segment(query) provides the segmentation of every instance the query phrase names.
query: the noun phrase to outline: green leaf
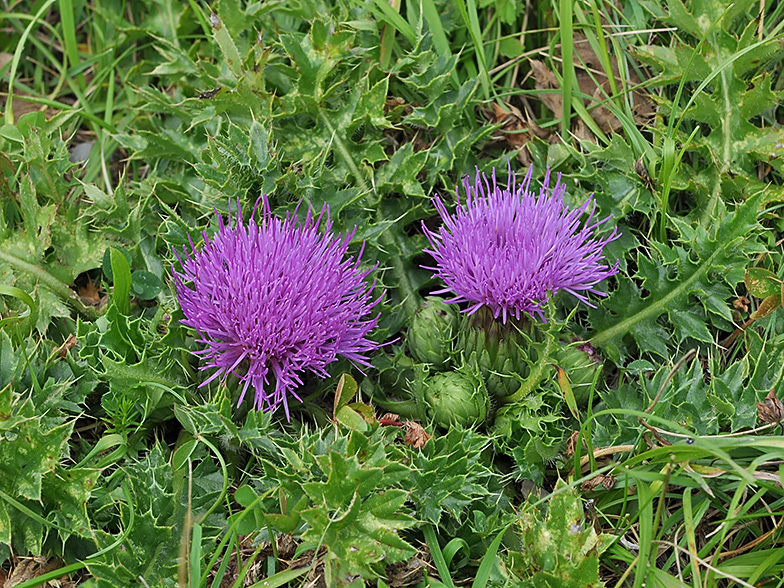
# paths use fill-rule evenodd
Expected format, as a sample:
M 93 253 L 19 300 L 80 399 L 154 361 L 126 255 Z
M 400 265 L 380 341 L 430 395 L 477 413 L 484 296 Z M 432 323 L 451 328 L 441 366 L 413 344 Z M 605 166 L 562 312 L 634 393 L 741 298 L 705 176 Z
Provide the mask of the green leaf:
M 206 182 L 221 190 L 260 193 L 269 193 L 274 191 L 276 179 L 278 175 L 277 163 L 272 156 L 271 138 L 267 129 L 260 123 L 254 120 L 247 130 L 233 122 L 229 123 L 220 135 L 208 137 L 208 150 L 205 154 L 213 160 L 211 164 L 199 163 L 195 166 Z
M 94 205 L 102 209 L 107 210 L 111 209 L 114 205 L 114 199 L 99 188 L 93 184 L 82 183 L 86 195 Z M 106 267 L 106 260 L 104 260 L 104 267 Z
M 326 584 L 332 586 L 364 585 L 364 581 L 382 577 L 385 565 L 412 557 L 415 551 L 398 533 L 416 523 L 407 513 L 408 492 L 396 488 L 409 469 L 401 463 L 402 457 L 389 435 L 396 432 L 372 426 L 367 432 L 354 430 L 345 435 L 331 428 L 315 434 L 305 434 L 299 440 L 282 441 L 281 446 L 265 459 L 264 486 L 274 491 L 269 494 L 282 499 L 271 499 L 259 508 L 271 525 L 284 532 L 293 532 L 301 520 L 308 524 L 301 536 L 304 545 L 322 545 L 327 549 L 324 559 Z
M 158 397 L 165 391 L 173 393 L 175 389 L 182 385 L 182 381 L 171 374 L 164 366 L 152 359 L 145 359 L 136 364 L 129 364 L 112 360 L 107 356 L 102 356 L 101 361 L 105 371 L 102 375 L 108 380 L 122 389 L 129 389 L 135 386 L 151 383 L 158 392 L 154 395 Z
M 258 497 L 256 493 L 251 487 L 247 485 L 243 485 L 236 490 L 234 495 L 236 500 L 241 506 L 246 507 L 250 506 Z
M 135 297 L 144 300 L 150 300 L 155 298 L 163 289 L 163 284 L 159 278 L 154 274 L 150 272 L 142 270 L 137 270 L 132 273 L 132 284 L 131 289 Z
M 162 159 L 194 162 L 195 156 L 199 151 L 191 137 L 181 133 L 175 133 L 168 129 L 160 133 L 138 130 L 131 134 L 119 133 L 114 136 L 120 144 L 132 153 L 131 159 L 152 159 L 157 160 Z
M 39 306 L 35 300 L 26 292 L 16 287 L 0 284 L 0 295 L 10 296 L 17 299 L 26 305 L 27 309 L 14 316 L 7 317 L 0 320 L 0 328 L 9 323 L 15 323 L 20 324 L 27 323 L 30 327 L 34 323 L 38 315 Z M 29 328 L 25 333 L 29 335 Z
M 109 352 L 113 357 L 122 358 L 126 364 L 134 364 L 141 361 L 142 354 L 147 342 L 143 328 L 142 320 L 138 318 L 133 319 L 120 313 L 115 304 L 110 304 L 104 315 L 92 323 L 80 321 L 77 324 L 77 336 L 84 344 L 80 346 L 79 353 L 80 357 L 87 360 L 94 369 L 98 370 L 102 368 L 103 354 Z
M 47 259 L 45 267 L 49 272 L 63 282 L 70 285 L 83 272 L 99 267 L 101 263 L 101 257 L 105 250 L 106 240 L 104 236 L 88 229 L 86 224 L 77 220 L 73 220 L 65 216 L 58 216 L 52 227 L 52 237 L 53 245 L 56 249 Z
M 177 448 L 172 457 L 172 466 L 175 471 L 183 469 L 195 451 L 198 446 L 198 441 L 195 439 L 190 439 Z
M 123 484 L 114 494 L 121 500 L 122 526 L 125 530 L 120 546 L 110 549 L 103 557 L 85 560 L 98 588 L 135 585 L 141 576 L 152 586 L 177 588 L 177 568 L 184 523 L 189 501 L 182 493 L 182 489 L 187 489 L 187 483 L 175 490 L 173 468 L 168 462 L 161 446 L 155 443 L 143 458 L 125 465 L 121 471 Z M 193 472 L 194 487 L 192 506 L 196 515 L 220 493 L 220 483 L 206 488 L 203 483 L 213 475 L 215 468 L 202 462 Z M 99 545 L 104 548 L 114 545 L 118 537 L 99 529 L 95 534 Z M 202 543 L 202 551 L 207 552 L 213 548 L 206 536 Z M 220 516 L 219 524 L 225 523 Z
M 474 79 L 463 84 L 457 90 L 446 92 L 425 107 L 415 107 L 412 112 L 405 120 L 406 124 L 417 125 L 447 131 L 463 114 L 469 101 L 472 99 L 478 85 L 478 81 Z
M 40 418 L 23 418 L 19 416 L 13 416 L 0 424 L 0 434 L 4 435 L 3 450 L 0 454 L 0 488 L 10 495 L 31 500 L 40 500 L 42 479 L 48 473 L 53 472 L 60 461 L 73 427 L 73 423 L 66 423 L 50 428 L 43 424 Z
M 324 559 L 326 584 L 332 586 L 364 586 L 364 579 L 371 579 L 380 576 L 374 564 L 402 561 L 413 556 L 417 551 L 399 536 L 397 532 L 413 525 L 414 520 L 400 512 L 407 499 L 407 493 L 401 490 L 387 490 L 379 488 L 365 498 L 357 493 L 347 496 L 350 500 L 344 503 L 346 507 L 331 515 L 329 510 L 319 507 L 303 511 L 302 516 L 310 527 L 303 536 L 303 541 L 321 541 L 329 549 Z
M 120 313 L 126 315 L 130 314 L 130 299 L 129 299 L 132 282 L 132 277 L 129 263 L 125 256 L 117 248 L 110 248 L 110 256 L 112 272 L 112 277 L 114 285 L 113 294 L 113 300 Z
M 107 247 L 104 251 L 102 262 L 102 270 L 107 279 L 111 282 L 115 281 L 111 262 L 111 256 L 112 250 L 116 250 L 123 254 L 129 266 L 131 265 L 132 261 L 130 254 L 125 248 L 117 247 Z
M 73 430 L 73 421 L 63 422 L 62 418 L 37 416 L 32 397 L 22 402 L 12 403 L 8 417 L 0 421 L 0 491 L 15 502 L 7 502 L 0 497 L 0 545 L 12 545 L 20 553 L 40 553 L 45 530 L 43 522 L 56 518 L 61 524 L 52 522 L 50 526 L 57 528 L 63 541 L 70 534 L 62 530 L 77 523 L 75 532 L 88 536 L 89 523 L 86 518 L 84 497 L 88 497 L 92 484 L 76 470 L 64 470 L 59 466 L 67 456 L 67 443 Z M 4 332 L 0 332 L 0 356 L 0 376 L 4 376 L 11 351 L 10 342 Z M 36 397 L 60 394 L 54 390 L 55 380 L 51 378 Z M 66 479 L 69 471 L 78 479 Z M 52 412 L 56 414 L 56 402 L 52 402 Z
M 584 516 L 579 496 L 574 489 L 567 489 L 565 483 L 559 480 L 547 507 L 547 514 L 543 515 L 531 502 L 524 504 L 516 528 L 526 549 L 522 553 L 510 552 L 509 568 L 519 579 L 519 585 L 533 588 L 543 586 L 562 586 L 566 588 L 602 588 L 604 584 L 599 577 L 599 556 L 612 542 L 610 537 L 598 534 Z
M 351 429 L 355 429 L 361 431 L 367 431 L 368 427 L 368 423 L 362 415 L 350 406 L 345 406 L 339 409 L 335 417 L 338 422 Z
M 755 230 L 758 226 L 756 219 L 761 199 L 759 194 L 740 204 L 734 212 L 726 212 L 720 204 L 719 223 L 713 223 L 709 230 L 679 222 L 678 226 L 682 233 L 683 245 L 671 247 L 661 244 L 654 244 L 659 258 L 649 258 L 643 255 L 637 256 L 638 274 L 641 286 L 629 278 L 620 275 L 618 289 L 605 300 L 600 308 L 591 312 L 592 324 L 595 330 L 590 340 L 593 345 L 601 346 L 616 363 L 625 355 L 626 345 L 622 339 L 629 333 L 642 352 L 652 352 L 664 357 L 668 356 L 668 341 L 672 332 L 679 343 L 690 337 L 699 341 L 712 342 L 712 336 L 707 328 L 706 317 L 712 317 L 705 309 L 711 307 L 727 307 L 734 293 L 729 287 L 734 287 L 742 278 L 736 270 L 747 262 L 746 252 L 758 250 Z M 658 319 L 662 315 L 669 316 L 669 333 Z M 642 287 L 649 293 L 643 296 Z
M 745 275 L 744 281 L 747 291 L 752 295 L 759 298 L 765 298 L 773 295 L 780 294 L 782 280 L 774 273 L 769 270 L 758 267 L 747 268 Z
M 214 37 L 232 74 L 237 78 L 241 78 L 243 74 L 242 59 L 228 29 L 224 26 L 220 19 L 216 14 L 212 13 L 210 17 L 211 22 L 214 32 Z
M 413 452 L 412 471 L 410 475 L 410 484 L 413 489 L 411 499 L 420 517 L 438 526 L 445 512 L 454 520 L 461 521 L 472 504 L 488 500 L 492 490 L 491 480 L 496 476 L 483 462 L 481 456 L 489 444 L 488 438 L 468 430 L 463 431 L 453 428 L 445 435 L 435 438 L 420 451 Z
M 20 131 L 18 130 L 16 126 L 9 124 L 4 124 L 0 129 L 0 136 L 10 141 L 22 144 L 24 143 L 24 137 Z
M 61 540 L 64 542 L 71 534 L 90 539 L 94 536 L 91 519 L 88 509 L 88 504 L 92 491 L 100 477 L 101 473 L 99 469 L 75 468 L 66 469 L 58 466 L 52 475 L 44 476 L 42 484 L 42 493 L 44 504 L 50 515 L 59 526 L 69 530 L 69 534 L 59 530 Z
M 558 367 L 557 370 L 558 375 L 557 376 L 558 384 L 564 397 L 568 407 L 573 416 L 577 419 L 579 419 L 579 414 L 575 397 L 567 374 L 562 368 Z
M 484 588 L 487 584 L 491 575 L 492 569 L 496 562 L 498 550 L 505 534 L 505 529 L 498 534 L 482 557 L 482 559 L 474 581 L 471 588 Z
M 758 320 L 767 316 L 776 310 L 780 306 L 782 306 L 782 294 L 775 294 L 764 298 L 756 310 L 750 314 L 750 319 L 754 320 Z
M 311 568 L 307 566 L 296 568 L 290 568 L 276 573 L 259 583 L 252 585 L 251 588 L 277 588 L 281 586 L 288 585 L 294 580 L 300 576 L 310 571 Z
M 55 182 L 52 178 L 61 176 L 68 170 L 67 149 L 60 147 L 51 155 L 52 147 L 40 144 L 41 137 L 34 133 L 40 152 L 35 153 L 40 172 L 34 175 L 22 173 L 16 188 L 18 203 L 14 206 L 19 212 L 6 219 L 0 214 L 0 272 L 3 282 L 30 293 L 38 302 L 38 313 L 34 325 L 42 333 L 46 331 L 52 318 L 69 316 L 71 306 L 84 316 L 92 318 L 96 316 L 95 309 L 84 305 L 70 286 L 79 273 L 97 266 L 103 237 L 90 231 L 74 205 L 60 202 L 69 186 L 65 181 Z
M 778 100 L 770 85 L 769 64 L 779 57 L 781 40 L 773 35 L 759 36 L 753 23 L 738 16 L 745 16 L 751 4 L 749 0 L 735 3 L 731 6 L 714 2 L 690 2 L 687 7 L 679 0 L 668 3 L 669 14 L 663 13 L 660 18 L 681 30 L 687 31 L 694 39 L 686 38 L 667 47 L 649 46 L 636 48 L 635 55 L 644 63 L 652 65 L 662 72 L 650 82 L 659 85 L 688 82 L 699 82 L 698 90 L 692 93 L 683 112 L 682 105 L 663 100 L 662 108 L 678 116 L 676 136 L 667 138 L 683 140 L 683 149 L 708 160 L 697 168 L 688 167 L 680 182 L 691 184 L 690 191 L 698 190 L 711 195 L 725 193 L 724 197 L 730 200 L 729 190 L 719 190 L 718 184 L 733 185 L 743 194 L 751 194 L 761 191 L 767 192 L 766 200 L 780 198 L 780 189 L 758 179 L 753 173 L 759 162 L 768 162 L 780 172 L 784 163 L 779 153 L 783 130 L 766 124 L 758 115 L 776 106 Z M 692 122 L 701 123 L 706 133 L 698 132 L 690 142 L 685 140 L 696 127 Z M 653 3 L 645 1 L 649 8 L 653 9 Z
M 351 375 L 347 373 L 343 373 L 340 377 L 336 388 L 333 412 L 333 416 L 336 416 L 339 411 L 345 406 L 350 403 L 356 394 L 358 389 L 357 383 Z
M 732 405 L 732 411 L 729 415 L 730 425 L 730 431 L 735 432 L 747 427 L 753 427 L 757 419 L 756 401 L 762 397 L 761 390 L 757 390 L 755 386 L 750 385 L 749 379 L 751 368 L 751 361 L 748 356 L 729 365 L 723 372 L 719 372 L 717 365 L 716 374 L 710 384 L 711 397 Z M 759 357 L 760 365 L 774 370 L 766 353 Z

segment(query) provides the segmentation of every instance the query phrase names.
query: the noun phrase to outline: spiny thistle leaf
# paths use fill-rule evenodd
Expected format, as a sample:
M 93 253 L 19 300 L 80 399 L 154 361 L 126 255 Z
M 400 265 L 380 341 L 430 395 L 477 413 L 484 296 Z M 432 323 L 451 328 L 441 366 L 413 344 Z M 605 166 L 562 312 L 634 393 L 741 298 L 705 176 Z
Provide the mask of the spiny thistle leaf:
M 113 492 L 123 500 L 122 510 L 134 509 L 133 519 L 127 513 L 122 517 L 126 535 L 121 548 L 110 549 L 107 557 L 88 560 L 87 568 L 95 578 L 97 588 L 136 585 L 141 576 L 149 586 L 177 587 L 177 567 L 183 528 L 189 504 L 188 498 L 182 496 L 188 487 L 187 483 L 178 483 L 172 465 L 168 463 L 162 447 L 156 443 L 145 457 L 124 467 L 121 477 L 115 477 L 111 484 L 122 485 Z M 193 471 L 194 494 L 193 515 L 197 519 L 218 494 L 220 485 L 213 480 L 216 468 L 209 460 L 203 460 Z M 100 546 L 105 547 L 113 544 L 118 537 L 101 530 L 96 533 Z M 205 537 L 204 549 L 209 549 L 210 540 Z M 226 523 L 222 519 L 218 524 Z
M 690 130 L 679 130 L 685 149 L 709 158 L 713 165 L 701 166 L 700 173 L 694 175 L 692 167 L 682 169 L 675 180 L 680 190 L 689 185 L 708 194 L 715 194 L 720 181 L 725 192 L 730 189 L 737 194 L 750 194 L 765 189 L 767 201 L 783 197 L 782 189 L 758 178 L 756 167 L 760 161 L 782 172 L 784 164 L 780 155 L 784 132 L 775 125 L 761 124 L 760 114 L 776 107 L 779 99 L 771 87 L 771 76 L 768 65 L 779 57 L 784 43 L 783 36 L 759 38 L 757 23 L 740 18 L 754 3 L 749 0 L 737 2 L 724 14 L 728 5 L 714 2 L 690 2 L 687 7 L 679 0 L 668 2 L 669 12 L 661 12 L 661 19 L 687 33 L 685 41 L 668 47 L 658 45 L 640 47 L 634 53 L 638 59 L 657 68 L 661 73 L 652 81 L 656 85 L 674 84 L 684 79 L 690 84 L 709 81 L 705 88 L 689 97 L 689 107 L 683 112 L 684 104 L 674 104 L 666 98 L 658 98 L 662 107 L 674 116 L 701 123 L 708 132 L 696 134 L 691 143 L 686 143 Z
M 6 557 L 10 545 L 20 554 L 39 553 L 44 545 L 49 549 L 60 549 L 54 538 L 59 537 L 63 543 L 72 535 L 90 538 L 92 533 L 86 507 L 98 475 L 96 470 L 63 466 L 70 456 L 68 441 L 72 434 L 75 420 L 71 415 L 82 411 L 81 403 L 96 381 L 80 372 L 80 366 L 74 364 L 73 370 L 66 362 L 50 364 L 47 360 L 51 349 L 46 345 L 28 340 L 16 348 L 6 333 L 0 329 L 0 415 L 0 490 L 4 495 L 0 500 L 0 556 Z M 33 515 L 53 521 L 56 530 L 53 534 Z M 23 394 L 13 393 L 12 382 L 28 390 Z M 76 383 L 75 369 L 84 380 Z
M 522 553 L 512 552 L 509 567 L 520 580 L 514 585 L 535 588 L 557 586 L 567 588 L 602 588 L 605 584 L 599 579 L 599 555 L 611 544 L 610 537 L 597 534 L 590 522 L 584 518 L 582 505 L 577 492 L 572 489 L 566 490 L 564 482 L 559 480 L 549 503 L 547 515 L 543 516 L 530 503 L 523 506 L 518 528 L 525 549 Z
M 227 193 L 239 192 L 249 194 L 252 200 L 262 194 L 273 191 L 278 174 L 273 158 L 273 153 L 268 130 L 260 123 L 254 120 L 247 131 L 231 121 L 225 131 L 216 137 L 208 137 L 209 147 L 207 153 L 215 164 L 198 163 L 194 166 L 206 182 Z
M 595 411 L 618 409 L 644 411 L 661 392 L 660 400 L 651 408 L 651 414 L 676 423 L 693 431 L 697 435 L 715 435 L 721 430 L 735 432 L 754 426 L 757 421 L 756 402 L 760 402 L 772 388 L 779 386 L 784 372 L 784 349 L 781 343 L 765 342 L 755 331 L 748 331 L 749 347 L 746 355 L 725 366 L 720 354 L 711 356 L 708 365 L 704 367 L 701 360 L 696 360 L 689 366 L 684 366 L 672 375 L 672 364 L 663 365 L 652 374 L 638 373 L 630 369 L 619 388 L 600 393 L 601 400 Z M 636 416 L 623 415 L 619 413 L 597 421 L 593 436 L 595 446 L 608 446 L 634 442 L 637 437 L 639 424 Z
M 402 561 L 413 556 L 416 550 L 398 536 L 398 532 L 414 525 L 416 521 L 406 511 L 405 504 L 409 497 L 409 493 L 396 487 L 410 472 L 399 460 L 401 456 L 390 437 L 390 432 L 378 428 L 367 434 L 355 430 L 345 436 L 329 429 L 315 434 L 305 434 L 298 440 L 281 440 L 277 454 L 265 455 L 264 464 L 266 475 L 260 486 L 276 490 L 275 496 L 284 496 L 284 502 L 279 507 L 272 502 L 260 508 L 271 526 L 290 533 L 300 528 L 300 520 L 306 524 L 301 534 L 302 541 L 310 548 L 326 547 L 324 558 L 326 584 L 332 586 L 363 586 L 365 581 L 381 577 L 384 563 Z
M 640 280 L 639 285 L 630 278 L 618 277 L 619 286 L 599 308 L 589 312 L 594 330 L 590 343 L 603 347 L 608 356 L 618 363 L 628 352 L 628 343 L 623 339 L 629 334 L 641 351 L 667 357 L 670 332 L 680 343 L 688 338 L 707 343 L 714 341 L 706 326 L 712 322 L 726 329 L 732 324 L 729 306 L 733 287 L 743 280 L 747 254 L 761 250 L 754 231 L 758 226 L 756 218 L 761 199 L 759 193 L 729 213 L 719 200 L 716 221 L 707 229 L 698 226 L 695 230 L 682 221 L 677 224 L 682 233 L 682 245 L 669 246 L 661 244 L 654 245 L 657 254 L 654 258 L 638 253 L 636 278 Z M 658 319 L 666 314 L 670 322 L 666 327 Z
M 325 581 L 328 586 L 364 586 L 366 580 L 379 577 L 381 568 L 378 564 L 402 561 L 415 555 L 416 550 L 397 535 L 398 531 L 414 525 L 415 519 L 400 513 L 407 499 L 407 491 L 382 488 L 381 484 L 383 476 L 379 473 L 376 477 L 377 486 L 364 499 L 356 489 L 348 496 L 349 502 L 336 511 L 332 511 L 321 505 L 302 511 L 302 518 L 310 527 L 303 535 L 303 540 L 314 546 L 318 543 L 327 546 L 328 552 L 324 559 L 325 567 Z M 353 474 L 350 468 L 346 473 Z
M 421 450 L 413 451 L 412 471 L 410 475 L 410 484 L 413 489 L 411 497 L 419 516 L 437 525 L 441 523 L 444 513 L 457 522 L 462 522 L 465 512 L 474 502 L 487 500 L 490 495 L 490 480 L 496 476 L 483 462 L 481 455 L 488 448 L 489 439 L 470 430 L 460 430 L 452 427 L 446 435 L 436 437 Z
M 86 307 L 69 287 L 80 273 L 99 266 L 105 245 L 103 236 L 90 229 L 81 217 L 77 201 L 67 198 L 72 186 L 61 178 L 72 166 L 68 159 L 68 151 L 63 143 L 55 143 L 40 128 L 30 128 L 26 140 L 26 150 L 20 166 L 28 172 L 17 177 L 0 178 L 0 182 L 7 182 L 19 197 L 2 204 L 5 228 L 0 231 L 0 277 L 3 283 L 16 286 L 40 300 L 36 326 L 39 332 L 45 332 L 53 318 L 71 316 L 70 306 L 88 317 L 95 314 L 92 308 Z M 4 311 L 7 299 L 0 297 L 0 312 Z M 33 174 L 28 171 L 33 166 L 40 170 Z M 36 175 L 48 179 L 33 180 Z

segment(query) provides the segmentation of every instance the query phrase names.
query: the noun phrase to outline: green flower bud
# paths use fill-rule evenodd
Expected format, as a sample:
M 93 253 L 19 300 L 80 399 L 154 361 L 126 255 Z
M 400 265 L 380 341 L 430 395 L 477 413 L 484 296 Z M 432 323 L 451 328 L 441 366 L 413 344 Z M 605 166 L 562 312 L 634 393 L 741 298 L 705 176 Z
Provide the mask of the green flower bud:
M 587 342 L 579 344 L 575 341 L 571 344 L 563 343 L 557 347 L 554 353 L 554 359 L 558 366 L 566 372 L 577 404 L 587 401 L 596 374 L 601 368 L 603 362 L 598 350 Z
M 470 317 L 465 317 L 456 340 L 457 349 L 462 351 L 467 362 L 477 367 L 486 384 L 490 396 L 502 402 L 512 401 L 525 396 L 536 388 L 549 371 L 549 357 L 553 339 L 547 328 L 539 328 L 536 324 L 519 322 L 509 318 L 506 323 L 494 319 L 489 309 L 483 308 Z
M 410 352 L 420 362 L 429 364 L 436 369 L 443 369 L 449 360 L 453 338 L 459 323 L 459 314 L 454 305 L 447 304 L 439 297 L 427 297 L 423 305 L 413 318 L 407 336 L 407 341 Z
M 428 379 L 424 393 L 425 400 L 430 408 L 430 413 L 435 422 L 444 427 L 455 425 L 468 427 L 480 424 L 486 419 L 489 409 L 489 397 L 484 383 L 479 373 L 465 366 L 461 366 L 457 371 L 438 373 Z

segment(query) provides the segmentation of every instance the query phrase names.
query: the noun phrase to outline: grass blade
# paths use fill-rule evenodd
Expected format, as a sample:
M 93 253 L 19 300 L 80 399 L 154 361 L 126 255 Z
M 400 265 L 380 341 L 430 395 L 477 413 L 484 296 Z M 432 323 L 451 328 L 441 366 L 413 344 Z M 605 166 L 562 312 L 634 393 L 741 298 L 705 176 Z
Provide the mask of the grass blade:
M 202 526 L 198 523 L 193 524 L 193 530 L 191 542 L 190 563 L 190 569 L 189 580 L 191 588 L 198 588 L 200 583 L 202 551 Z
M 484 98 L 488 101 L 494 91 L 487 68 L 483 42 L 483 36 L 479 22 L 476 4 L 475 0 L 458 0 L 457 5 L 464 22 L 467 28 L 475 49 L 478 73 L 482 87 Z
M 374 4 L 376 16 L 387 23 L 389 25 L 393 26 L 395 30 L 401 33 L 409 42 L 412 46 L 416 46 L 417 42 L 417 37 L 415 31 L 403 17 L 385 0 L 375 0 Z
M 702 584 L 701 580 L 700 569 L 697 552 L 695 533 L 695 528 L 692 504 L 691 488 L 687 488 L 683 494 L 683 514 L 684 518 L 685 534 L 687 541 L 688 549 L 692 563 L 692 571 L 693 584 L 698 586 Z
M 434 526 L 430 524 L 426 524 L 423 529 L 425 540 L 430 550 L 432 558 L 442 582 L 449 588 L 455 588 L 447 564 L 440 547 L 438 541 L 435 531 Z
M 11 67 L 8 76 L 8 94 L 6 100 L 5 117 L 5 124 L 14 124 L 13 107 L 13 97 L 16 73 L 25 48 L 26 42 L 32 31 L 56 0 L 47 0 L 38 11 L 23 32 L 15 50 L 11 63 Z
M 264 580 L 251 585 L 249 588 L 277 588 L 287 584 L 302 575 L 310 571 L 310 566 L 307 566 L 299 568 L 290 568 L 277 573 L 274 575 Z
M 219 588 L 223 582 L 224 576 L 229 563 L 230 563 L 233 549 L 235 545 L 235 541 L 236 535 L 232 533 L 229 543 L 225 551 L 224 556 L 211 584 L 211 588 Z M 202 578 L 202 582 L 206 582 L 206 574 L 209 570 L 208 568 L 205 572 L 205 577 Z
M 491 572 L 496 560 L 497 553 L 504 535 L 508 527 L 506 527 L 498 534 L 491 544 L 483 557 L 474 580 L 472 584 L 472 588 L 485 588 L 490 577 Z
M 560 0 L 559 5 L 560 34 L 562 62 L 562 110 L 561 131 L 562 139 L 566 140 L 569 135 L 572 103 L 572 88 L 575 84 L 575 72 L 573 60 L 573 17 L 572 0 Z
M 74 14 L 74 8 L 72 0 L 59 0 L 60 22 L 62 30 L 65 47 L 65 53 L 71 67 L 75 67 L 80 65 L 80 58 L 76 36 Z M 78 76 L 78 81 L 83 84 L 83 76 Z
M 451 49 L 444 30 L 438 10 L 435 5 L 433 0 L 421 0 L 422 4 L 422 12 L 433 37 L 433 44 L 438 54 L 444 56 L 448 57 L 452 55 Z M 459 87 L 459 81 L 457 71 L 453 69 L 451 77 L 452 84 L 455 89 Z

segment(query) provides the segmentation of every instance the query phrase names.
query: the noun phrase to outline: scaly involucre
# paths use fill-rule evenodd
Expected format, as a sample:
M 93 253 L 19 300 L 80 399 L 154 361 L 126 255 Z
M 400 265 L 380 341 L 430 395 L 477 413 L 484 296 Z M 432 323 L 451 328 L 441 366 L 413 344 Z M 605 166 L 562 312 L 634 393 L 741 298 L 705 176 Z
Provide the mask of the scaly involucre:
M 529 190 L 532 173 L 532 167 L 519 185 L 511 171 L 507 188 L 498 187 L 493 169 L 491 181 L 478 171 L 473 185 L 467 177 L 464 182 L 466 197 L 463 206 L 458 189 L 456 212 L 450 215 L 440 197 L 434 197 L 434 203 L 444 223 L 436 232 L 422 226 L 432 248 L 424 250 L 434 258 L 437 266 L 429 267 L 447 286 L 435 294 L 450 292 L 456 295 L 447 301 L 453 303 L 468 302 L 466 310 L 470 315 L 485 305 L 505 323 L 510 314 L 519 320 L 524 313 L 544 319 L 543 307 L 550 294 L 563 289 L 593 307 L 586 294 L 590 292 L 605 296 L 594 287 L 604 279 L 617 273 L 617 263 L 611 267 L 603 262 L 603 247 L 619 236 L 615 229 L 604 238 L 594 238 L 594 230 L 610 218 L 593 222 L 595 206 L 590 197 L 579 209 L 571 210 L 562 202 L 566 188 L 559 175 L 554 188 L 549 189 L 549 169 L 538 198 Z M 588 217 L 583 223 L 580 219 L 590 207 Z
M 317 218 L 309 211 L 303 224 L 298 221 L 295 213 L 282 220 L 271 213 L 268 201 L 264 196 L 259 222 L 254 222 L 255 206 L 249 224 L 244 223 L 239 204 L 234 224 L 230 213 L 226 225 L 219 214 L 219 229 L 211 240 L 204 234 L 204 246 L 197 250 L 192 244 L 180 259 L 182 271 L 173 270 L 176 291 L 185 319 L 183 323 L 197 330 L 205 347 L 197 353 L 207 361 L 199 368 L 216 370 L 201 386 L 232 373 L 243 381 L 240 404 L 251 384 L 255 390 L 255 407 L 270 411 L 282 404 L 289 419 L 288 394 L 300 400 L 296 390 L 302 383 L 302 375 L 306 370 L 327 378 L 326 366 L 340 355 L 358 364 L 369 365 L 365 353 L 379 347 L 367 335 L 376 326 L 377 317 L 367 317 L 376 302 L 371 295 L 373 285 L 364 280 L 371 270 L 360 269 L 361 250 L 355 258 L 345 256 L 354 232 L 342 236 L 331 233 L 332 224 L 327 206 Z M 274 377 L 274 388 L 270 387 L 270 372 Z

